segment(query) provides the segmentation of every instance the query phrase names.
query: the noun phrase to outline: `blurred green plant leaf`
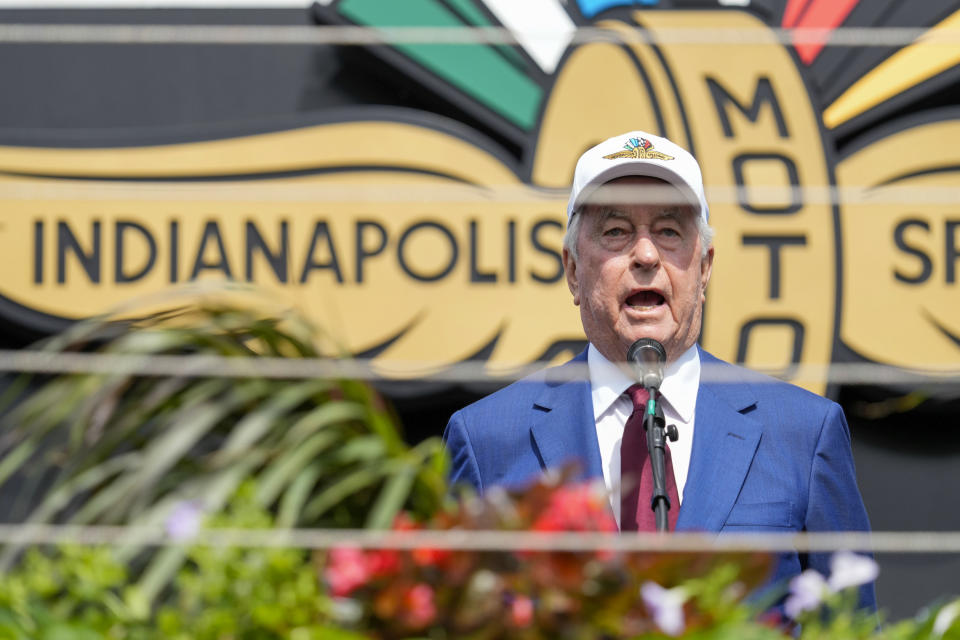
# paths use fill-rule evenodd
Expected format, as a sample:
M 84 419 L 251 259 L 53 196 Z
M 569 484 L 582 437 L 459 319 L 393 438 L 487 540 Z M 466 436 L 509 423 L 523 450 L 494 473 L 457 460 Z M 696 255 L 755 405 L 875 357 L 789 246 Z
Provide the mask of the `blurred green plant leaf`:
M 445 455 L 437 438 L 414 449 L 404 442 L 392 411 L 368 383 L 336 379 L 279 379 L 258 376 L 257 358 L 319 358 L 330 352 L 329 337 L 292 312 L 270 316 L 242 306 L 210 305 L 155 312 L 132 322 L 100 318 L 81 323 L 35 347 L 49 354 L 91 352 L 133 358 L 108 373 L 68 374 L 15 383 L 27 391 L 4 415 L 0 441 L 0 490 L 16 488 L 21 520 L 41 523 L 128 524 L 162 529 L 177 503 L 195 501 L 211 516 L 223 511 L 237 488 L 251 480 L 257 504 L 275 514 L 278 526 L 386 527 L 401 508 L 431 514 L 445 499 Z M 155 602 L 183 564 L 185 556 L 177 547 L 151 551 L 133 541 L 118 550 L 120 558 L 137 561 L 139 597 Z M 137 368 L 149 365 L 153 356 L 191 356 L 176 375 L 145 374 Z M 211 357 L 236 359 L 237 371 L 199 377 L 197 368 Z M 6 562 L 18 556 L 17 547 L 3 550 Z

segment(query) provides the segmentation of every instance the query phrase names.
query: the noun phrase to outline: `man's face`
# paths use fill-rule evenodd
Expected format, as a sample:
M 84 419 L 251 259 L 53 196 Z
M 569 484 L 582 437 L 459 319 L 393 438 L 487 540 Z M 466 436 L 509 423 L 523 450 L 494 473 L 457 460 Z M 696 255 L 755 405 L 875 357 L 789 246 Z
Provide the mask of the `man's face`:
M 705 289 L 712 270 L 713 247 L 703 257 L 694 207 L 683 202 L 680 192 L 664 181 L 643 177 L 627 177 L 610 181 L 609 185 L 638 187 L 656 185 L 652 192 L 661 192 L 666 187 L 677 193 L 665 205 L 648 202 L 586 204 L 583 208 L 577 242 L 577 261 L 565 248 L 563 258 L 568 285 L 580 310 L 582 322 L 587 338 L 609 361 L 623 361 L 630 345 L 639 338 L 648 337 L 662 342 L 669 360 L 673 360 L 695 343 L 700 333 Z

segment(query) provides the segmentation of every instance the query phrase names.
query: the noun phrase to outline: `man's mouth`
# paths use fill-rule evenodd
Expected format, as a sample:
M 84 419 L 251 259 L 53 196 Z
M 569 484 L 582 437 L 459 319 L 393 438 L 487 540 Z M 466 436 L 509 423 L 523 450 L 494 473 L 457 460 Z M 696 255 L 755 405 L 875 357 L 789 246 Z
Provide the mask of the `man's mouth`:
M 655 291 L 648 290 L 638 292 L 631 295 L 626 299 L 626 304 L 630 307 L 635 309 L 644 310 L 652 309 L 665 303 L 664 296 Z

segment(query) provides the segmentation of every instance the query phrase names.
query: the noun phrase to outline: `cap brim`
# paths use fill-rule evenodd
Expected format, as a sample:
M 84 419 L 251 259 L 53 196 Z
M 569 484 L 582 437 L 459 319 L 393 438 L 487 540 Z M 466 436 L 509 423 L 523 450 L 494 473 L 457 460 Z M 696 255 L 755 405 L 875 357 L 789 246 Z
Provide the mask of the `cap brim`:
M 676 172 L 665 166 L 646 161 L 640 162 L 625 161 L 616 164 L 600 172 L 586 185 L 579 192 L 570 207 L 570 215 L 575 212 L 603 185 L 615 179 L 632 176 L 658 178 L 677 188 L 694 208 L 700 217 L 705 217 L 702 203 L 687 181 Z

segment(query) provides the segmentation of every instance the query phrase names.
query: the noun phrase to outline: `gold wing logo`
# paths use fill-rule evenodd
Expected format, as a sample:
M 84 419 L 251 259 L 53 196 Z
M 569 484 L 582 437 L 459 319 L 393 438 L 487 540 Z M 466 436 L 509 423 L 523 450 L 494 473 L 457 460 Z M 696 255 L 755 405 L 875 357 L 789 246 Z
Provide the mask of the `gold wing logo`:
M 604 159 L 642 159 L 673 160 L 674 157 L 655 150 L 651 142 L 644 138 L 631 137 L 624 145 L 625 150 L 603 156 Z
M 38 155 L 27 149 L 0 146 L 0 168 L 23 177 L 0 179 L 0 194 L 7 195 L 0 216 L 0 250 L 26 267 L 2 282 L 4 298 L 54 317 L 72 319 L 96 315 L 128 301 L 192 282 L 227 281 L 255 284 L 314 320 L 347 352 L 374 358 L 382 374 L 398 377 L 431 375 L 451 363 L 483 355 L 492 372 L 541 358 L 557 340 L 576 340 L 580 333 L 577 315 L 563 291 L 560 253 L 564 199 L 550 199 L 521 183 L 514 169 L 473 142 L 425 125 L 388 121 L 382 111 L 380 116 L 232 139 L 127 149 L 55 149 Z M 189 181 L 188 177 L 218 175 L 260 177 Z M 71 201 L 69 216 L 63 213 L 62 200 Z

